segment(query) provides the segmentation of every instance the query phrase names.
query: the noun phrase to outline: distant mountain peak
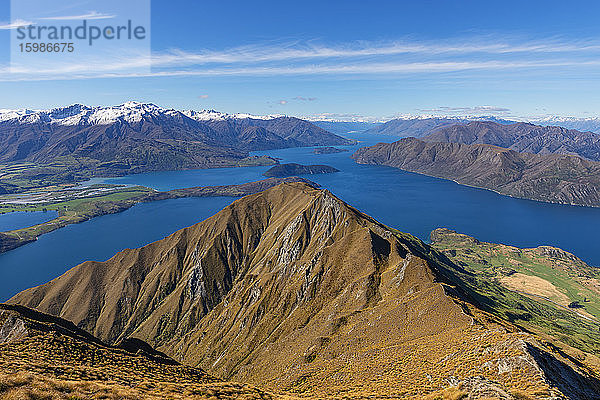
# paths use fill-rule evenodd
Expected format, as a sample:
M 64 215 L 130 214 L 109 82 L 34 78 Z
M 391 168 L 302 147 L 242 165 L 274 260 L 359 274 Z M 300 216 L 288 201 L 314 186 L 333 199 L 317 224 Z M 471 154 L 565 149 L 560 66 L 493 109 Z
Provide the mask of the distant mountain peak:
M 20 123 L 30 123 L 43 122 L 62 125 L 79 125 L 83 124 L 96 125 L 114 123 L 119 119 L 123 119 L 129 122 L 139 121 L 143 115 L 150 114 L 172 114 L 178 111 L 163 108 L 151 103 L 142 103 L 134 101 L 130 101 L 119 105 L 111 106 L 90 106 L 78 103 L 62 107 L 58 107 L 46 110 L 31 110 L 27 109 L 19 110 L 0 110 L 0 121 L 5 121 L 14 120 Z
M 136 101 L 128 101 L 121 104 L 110 106 L 90 106 L 79 103 L 72 104 L 67 106 L 43 110 L 21 109 L 17 110 L 7 109 L 0 109 L 0 121 L 16 120 L 20 123 L 29 123 L 44 122 L 63 125 L 79 125 L 83 124 L 96 125 L 115 123 L 120 119 L 127 122 L 139 122 L 144 116 L 151 115 L 158 116 L 162 115 L 175 116 L 184 116 L 199 121 L 214 121 L 234 119 L 245 119 L 268 120 L 279 118 L 285 116 L 280 114 L 265 115 L 263 116 L 246 113 L 229 114 L 211 109 L 199 110 L 178 110 L 159 106 L 153 103 L 147 103 Z
M 230 114 L 217 111 L 213 109 L 205 109 L 200 111 L 192 110 L 186 110 L 181 112 L 188 117 L 189 117 L 198 121 L 215 120 L 242 119 L 246 119 L 269 120 L 284 117 L 284 115 L 280 114 L 276 114 L 260 116 L 251 114 L 243 113 Z

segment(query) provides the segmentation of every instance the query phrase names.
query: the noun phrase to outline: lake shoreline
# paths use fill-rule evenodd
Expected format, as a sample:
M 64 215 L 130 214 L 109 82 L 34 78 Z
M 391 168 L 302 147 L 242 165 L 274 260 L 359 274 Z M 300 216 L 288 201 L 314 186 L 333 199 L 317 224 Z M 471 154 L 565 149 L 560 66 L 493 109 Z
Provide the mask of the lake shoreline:
M 258 181 L 241 184 L 214 186 L 194 187 L 164 191 L 156 191 L 146 187 L 147 194 L 120 201 L 100 202 L 94 203 L 90 212 L 68 216 L 64 213 L 46 222 L 15 230 L 0 232 L 0 253 L 6 252 L 35 241 L 40 236 L 73 224 L 81 223 L 103 215 L 120 213 L 140 203 L 145 203 L 173 199 L 192 197 L 241 197 L 259 192 L 282 183 L 291 182 L 304 182 L 315 185 L 312 181 L 297 177 L 289 177 L 285 178 L 269 178 Z

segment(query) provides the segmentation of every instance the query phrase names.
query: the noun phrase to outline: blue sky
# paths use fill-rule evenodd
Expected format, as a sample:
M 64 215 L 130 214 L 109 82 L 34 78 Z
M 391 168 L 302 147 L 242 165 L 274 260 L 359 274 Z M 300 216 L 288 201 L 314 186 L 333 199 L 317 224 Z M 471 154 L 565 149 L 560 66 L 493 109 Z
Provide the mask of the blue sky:
M 0 108 L 46 108 L 78 102 L 94 105 L 110 105 L 132 100 L 153 102 L 161 106 L 265 114 L 276 113 L 305 116 L 325 115 L 330 117 L 387 119 L 400 114 L 492 114 L 508 117 L 535 117 L 545 115 L 600 116 L 600 1 L 417 1 L 318 1 L 286 2 L 264 1 L 209 1 L 157 0 L 151 2 L 151 60 L 124 50 L 92 65 L 73 60 L 67 68 L 43 71 L 33 67 L 18 74 L 9 73 L 10 29 L 0 29 Z M 52 2 L 46 2 L 39 15 L 65 16 L 80 14 L 112 16 L 101 1 L 94 0 L 72 0 L 73 8 L 52 9 Z M 0 0 L 0 28 L 8 28 L 21 16 L 10 15 L 10 1 Z M 152 66 L 150 71 L 138 72 L 119 67 L 124 64 Z

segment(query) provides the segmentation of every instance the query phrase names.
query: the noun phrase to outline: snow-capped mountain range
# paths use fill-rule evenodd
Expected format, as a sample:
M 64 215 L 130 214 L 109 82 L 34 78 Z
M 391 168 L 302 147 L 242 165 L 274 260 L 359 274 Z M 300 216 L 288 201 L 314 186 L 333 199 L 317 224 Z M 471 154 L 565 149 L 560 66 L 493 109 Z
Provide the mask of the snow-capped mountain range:
M 46 110 L 21 109 L 17 110 L 7 109 L 0 109 L 0 122 L 26 123 L 45 123 L 68 126 L 83 125 L 107 125 L 120 121 L 131 123 L 139 122 L 146 117 L 169 117 L 176 118 L 184 116 L 200 122 L 252 119 L 266 121 L 284 117 L 282 114 L 263 115 L 263 116 L 244 113 L 229 114 L 209 109 L 199 111 L 193 110 L 179 110 L 161 107 L 154 104 L 131 101 L 119 105 L 111 106 L 89 106 L 81 104 L 77 104 Z M 491 121 L 504 124 L 518 122 L 527 122 L 544 126 L 558 126 L 570 129 L 600 133 L 600 117 L 588 117 L 584 118 L 551 116 L 539 118 L 504 118 L 490 115 L 474 116 L 459 116 L 455 115 L 445 116 L 420 114 L 422 115 L 407 114 L 396 117 L 389 121 L 362 120 L 358 119 L 351 122 L 364 122 L 365 129 L 370 128 L 369 124 L 381 123 L 393 121 L 413 122 L 433 120 L 462 123 L 470 121 Z M 301 118 L 310 122 L 346 123 L 350 122 L 324 115 Z M 330 130 L 334 130 L 331 126 L 327 125 Z
M 349 118 L 340 118 L 332 117 L 324 114 L 302 118 L 316 123 L 321 126 L 325 122 L 331 124 L 345 124 L 357 122 L 374 125 L 392 122 L 416 123 L 428 121 L 442 121 L 448 123 L 463 123 L 473 121 L 489 121 L 504 124 L 508 124 L 520 122 L 525 122 L 543 126 L 556 126 L 583 131 L 590 131 L 600 134 L 600 117 L 559 117 L 555 116 L 530 118 L 512 117 L 505 118 L 492 115 L 447 115 L 425 114 L 410 114 L 400 115 L 390 119 L 362 118 L 355 117 Z
M 502 123 L 511 122 L 515 122 L 514 120 L 502 118 L 497 116 L 489 115 L 445 115 L 423 114 L 404 114 L 396 117 L 393 119 L 409 121 L 410 120 L 418 120 L 437 119 L 452 120 L 463 121 L 467 120 L 474 121 L 490 121 Z
M 120 120 L 129 123 L 139 122 L 144 116 L 168 116 L 172 117 L 185 116 L 198 121 L 221 121 L 241 119 L 268 120 L 284 117 L 281 113 L 261 116 L 244 113 L 229 114 L 210 109 L 198 111 L 194 110 L 179 110 L 161 107 L 154 104 L 131 101 L 119 105 L 111 106 L 90 106 L 77 104 L 46 110 L 17 109 L 0 109 L 0 122 L 9 121 L 20 123 L 31 123 L 42 122 L 63 125 L 106 125 L 114 123 Z M 468 121 L 491 121 L 501 123 L 528 122 L 544 126 L 559 126 L 571 129 L 600 133 L 600 117 L 557 117 L 553 116 L 538 118 L 504 118 L 490 115 L 474 116 L 459 116 L 455 115 L 445 116 L 420 114 L 422 115 L 406 114 L 392 118 L 400 121 L 439 120 L 463 122 Z M 301 119 L 313 122 L 350 122 L 344 119 L 336 119 L 329 115 L 322 115 L 305 117 Z M 351 122 L 382 123 L 390 121 L 367 119 L 353 119 Z
M 108 174 L 163 170 L 220 167 L 274 162 L 274 160 L 256 160 L 250 156 L 249 151 L 278 149 L 291 147 L 314 146 L 347 145 L 355 142 L 333 134 L 309 122 L 297 118 L 282 116 L 254 116 L 247 114 L 232 114 L 220 113 L 213 110 L 195 111 L 182 111 L 160 107 L 150 103 L 129 102 L 110 107 L 94 107 L 78 104 L 47 110 L 0 110 L 0 162 L 12 162 L 29 161 L 41 164 L 52 162 L 58 157 L 80 158 L 100 168 Z
M 32 110 L 28 109 L 14 110 L 0 109 L 0 121 L 12 121 L 20 123 L 31 123 L 42 122 L 63 125 L 106 125 L 114 123 L 120 120 L 125 122 L 132 123 L 141 121 L 144 116 L 164 116 L 177 117 L 183 115 L 198 121 L 222 121 L 230 119 L 249 119 L 270 120 L 284 116 L 278 115 L 257 116 L 249 114 L 230 114 L 218 112 L 214 110 L 204 110 L 200 111 L 188 110 L 181 111 L 173 109 L 164 108 L 151 103 L 143 103 L 131 101 L 120 105 L 104 107 L 100 106 L 90 106 L 78 104 L 46 110 Z
M 559 126 L 570 129 L 575 129 L 581 131 L 589 131 L 597 133 L 600 133 L 600 117 L 587 117 L 583 118 L 573 117 L 545 117 L 543 118 L 530 120 L 529 122 L 540 125 L 547 126 Z

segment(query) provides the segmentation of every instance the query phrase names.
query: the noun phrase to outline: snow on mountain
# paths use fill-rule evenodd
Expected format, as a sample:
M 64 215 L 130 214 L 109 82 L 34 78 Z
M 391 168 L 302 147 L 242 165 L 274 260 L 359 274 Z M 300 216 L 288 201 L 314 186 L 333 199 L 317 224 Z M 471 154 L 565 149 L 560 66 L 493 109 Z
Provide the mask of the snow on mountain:
M 120 120 L 129 123 L 139 122 L 145 117 L 187 117 L 201 122 L 216 121 L 222 121 L 230 119 L 246 119 L 269 120 L 284 116 L 279 114 L 261 116 L 243 113 L 229 114 L 216 111 L 211 109 L 198 111 L 194 110 L 186 110 L 182 111 L 161 107 L 154 104 L 130 101 L 119 105 L 105 107 L 101 106 L 90 106 L 78 104 L 46 110 L 17 109 L 0 109 L 0 122 L 11 121 L 22 123 L 32 123 L 43 122 L 68 126 L 77 125 L 106 125 L 114 123 Z M 506 119 L 495 116 L 470 116 L 421 114 L 421 115 L 406 114 L 395 117 L 391 120 L 410 121 L 426 120 L 431 119 L 462 122 L 471 121 L 491 121 L 500 123 L 527 122 L 544 126 L 558 126 L 581 131 L 589 131 L 600 133 L 600 117 L 589 117 L 585 118 L 552 116 L 541 118 L 516 118 Z M 330 114 L 321 114 L 302 118 L 309 121 L 346 122 L 384 122 L 383 120 L 354 116 L 349 117 Z
M 537 118 L 515 117 L 505 118 L 494 116 L 477 116 L 437 115 L 412 115 L 408 114 L 395 117 L 394 120 L 410 121 L 434 119 L 441 120 L 462 122 L 475 121 L 490 121 L 505 124 L 520 122 L 525 122 L 543 126 L 557 126 L 580 131 L 588 131 L 600 133 L 600 117 L 589 117 L 585 118 L 564 116 L 552 116 L 541 118 Z
M 410 114 L 406 114 L 395 117 L 394 119 L 399 120 L 403 120 L 407 121 L 414 120 L 423 120 L 432 119 L 445 120 L 468 121 L 489 121 L 501 123 L 512 123 L 518 121 L 511 119 L 507 119 L 491 115 L 446 115 L 424 114 L 416 115 Z
M 320 113 L 311 115 L 303 116 L 301 118 L 308 121 L 315 122 L 343 123 L 383 123 L 388 121 L 388 119 L 384 119 L 373 117 L 351 114 Z
M 12 110 L 10 109 L 0 109 L 0 122 L 2 121 L 19 118 L 30 114 L 35 113 L 35 111 L 27 109 Z
M 226 120 L 227 114 L 215 111 L 216 110 L 204 110 L 200 111 L 190 110 L 186 110 L 181 112 L 188 117 L 198 121 Z
M 187 116 L 198 121 L 213 121 L 217 120 L 238 119 L 251 119 L 270 120 L 284 116 L 279 114 L 271 115 L 260 116 L 249 114 L 239 113 L 235 114 L 231 114 L 223 113 L 213 110 L 204 110 L 200 111 L 190 110 L 186 110 L 181 112 Z
M 348 114 L 349 115 L 339 114 L 323 113 L 314 115 L 302 117 L 304 119 L 308 121 L 331 122 L 346 122 L 369 123 L 385 123 L 394 120 L 401 120 L 406 121 L 435 119 L 465 121 L 493 121 L 502 123 L 515 122 L 515 121 L 503 119 L 495 116 L 468 116 L 446 115 L 424 114 L 404 114 L 396 116 L 392 118 L 380 118 Z
M 573 117 L 545 117 L 539 119 L 531 120 L 530 122 L 540 125 L 547 126 L 559 126 L 570 129 L 575 129 L 581 131 L 589 131 L 597 133 L 600 133 L 600 117 L 587 117 L 583 118 Z
M 196 111 L 192 110 L 181 111 L 161 107 L 151 103 L 143 103 L 131 101 L 119 105 L 106 107 L 98 106 L 94 107 L 78 104 L 46 110 L 14 110 L 0 109 L 0 122 L 13 120 L 22 123 L 30 123 L 43 122 L 62 125 L 106 125 L 114 123 L 120 120 L 129 123 L 139 122 L 145 117 L 171 117 L 184 116 L 199 121 L 208 121 L 232 119 L 244 119 L 249 118 L 267 120 L 276 118 L 282 115 L 257 116 L 248 114 L 230 114 L 209 110 Z

